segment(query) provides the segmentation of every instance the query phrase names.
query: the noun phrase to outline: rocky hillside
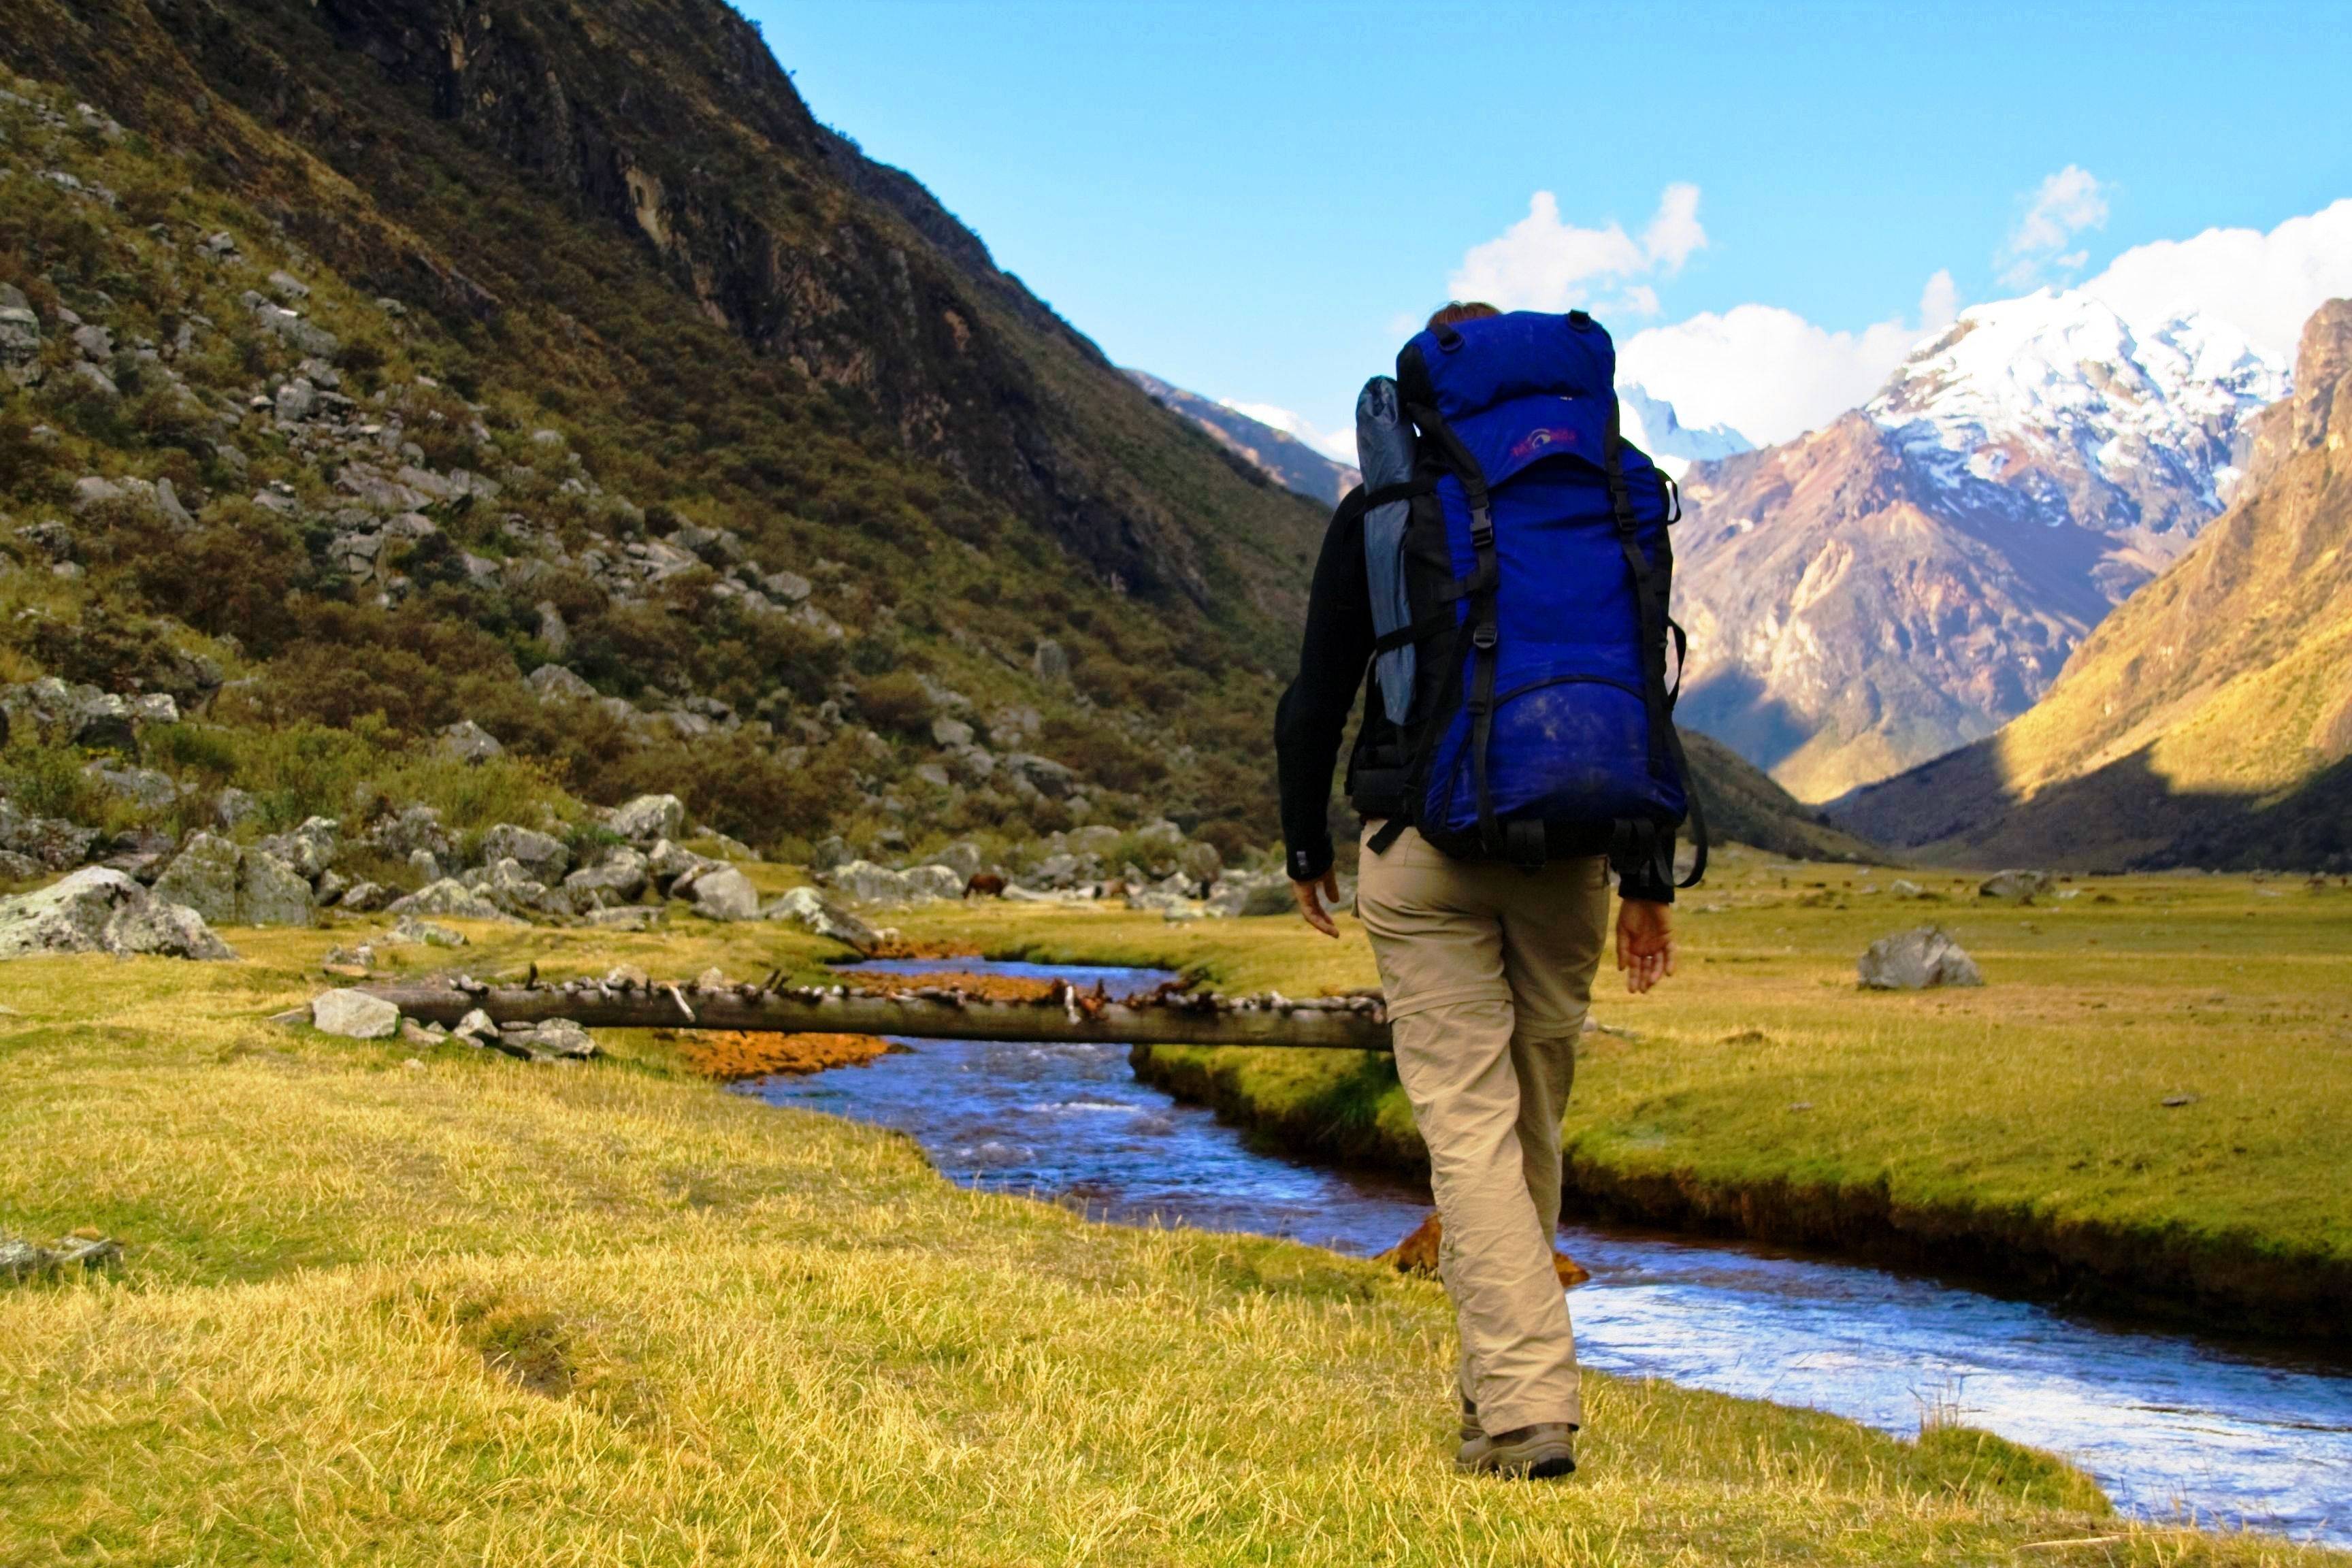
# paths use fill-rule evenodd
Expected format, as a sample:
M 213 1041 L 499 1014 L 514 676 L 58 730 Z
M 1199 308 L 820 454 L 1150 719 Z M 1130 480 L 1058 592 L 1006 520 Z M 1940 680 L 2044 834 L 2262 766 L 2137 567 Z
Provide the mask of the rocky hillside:
M 2286 388 L 2286 376 L 2221 326 L 2183 318 L 2137 326 L 2087 296 L 2043 292 L 1966 310 L 1949 331 L 1915 353 L 1866 407 L 1789 444 L 1694 466 L 1685 476 L 1677 587 L 1695 656 L 1687 716 L 1767 768 L 1801 799 L 1824 801 L 1990 733 L 2047 691 L 2073 650 L 2115 605 L 2179 556 L 2231 495 L 2257 414 Z
M 1743 844 L 1780 856 L 1811 860 L 1885 861 L 1888 852 L 1832 824 L 1825 815 L 1795 800 L 1769 777 L 1717 740 L 1686 728 L 1682 736 L 1713 842 Z
M 521 0 L 491 12 L 425 0 L 0 0 L 0 60 L 16 75 L 0 106 L 0 678 L 54 680 L 108 701 L 169 697 L 175 717 L 143 722 L 122 756 L 187 791 L 253 787 L 270 826 L 345 805 L 320 795 L 353 756 L 380 776 L 487 746 L 542 785 L 599 802 L 675 789 L 698 819 L 757 844 L 1036 833 L 1171 816 L 1235 848 L 1271 831 L 1265 726 L 1322 516 L 1157 405 L 1011 276 L 914 181 L 814 122 L 754 29 L 715 0 Z M 5 756 L 19 778 L 64 766 L 78 719 L 17 735 Z M 287 760 L 306 744 L 342 759 L 305 781 Z
M 1215 401 L 1175 386 L 1141 371 L 1129 369 L 1125 374 L 1155 401 L 1192 422 L 1222 447 L 1275 482 L 1323 505 L 1334 504 L 1361 480 L 1355 468 L 1331 460 L 1294 436 Z
M 1891 843 L 1927 846 L 1941 858 L 2114 867 L 2184 864 L 2352 869 L 2352 301 L 2334 300 L 2312 316 L 2300 343 L 2294 394 L 2256 420 L 2246 484 L 2237 501 L 2168 572 L 2137 594 L 2091 635 L 2040 703 L 1990 738 L 1859 794 L 1836 810 L 1841 823 Z

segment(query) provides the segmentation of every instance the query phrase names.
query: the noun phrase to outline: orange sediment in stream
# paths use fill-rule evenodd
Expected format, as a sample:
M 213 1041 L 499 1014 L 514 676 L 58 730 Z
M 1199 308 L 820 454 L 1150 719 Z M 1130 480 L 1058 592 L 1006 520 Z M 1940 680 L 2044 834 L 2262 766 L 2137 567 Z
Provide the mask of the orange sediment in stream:
M 683 1059 L 693 1071 L 709 1078 L 729 1081 L 782 1074 L 804 1074 L 869 1062 L 892 1048 L 887 1039 L 866 1035 L 719 1030 L 679 1031 L 677 1037 Z

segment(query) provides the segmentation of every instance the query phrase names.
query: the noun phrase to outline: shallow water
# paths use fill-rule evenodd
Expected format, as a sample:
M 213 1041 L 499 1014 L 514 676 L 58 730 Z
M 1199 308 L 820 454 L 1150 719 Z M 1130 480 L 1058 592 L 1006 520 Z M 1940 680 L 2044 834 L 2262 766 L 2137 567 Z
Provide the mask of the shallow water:
M 1570 1296 L 1581 1358 L 1600 1369 L 1823 1409 L 1907 1436 L 1926 1408 L 2072 1458 L 2102 1481 L 2119 1506 L 2145 1516 L 2259 1528 L 2352 1546 L 2352 1368 L 2217 1344 L 2190 1336 L 2120 1329 L 1887 1271 L 1622 1229 L 1566 1226 L 1559 1243 L 1594 1276 Z M 1359 1255 L 1389 1247 L 1429 1212 L 1425 1188 L 1391 1178 L 1339 1171 L 1251 1148 L 1243 1132 L 1134 1079 L 1123 1047 L 920 1041 L 866 1066 L 742 1086 L 757 1097 L 889 1126 L 914 1135 L 942 1171 L 960 1182 L 1081 1202 L 1097 1217 L 1282 1236 Z M 1152 970 L 919 959 L 858 966 L 897 973 L 959 971 L 1100 979 L 1115 993 L 1150 988 L 1171 976 Z

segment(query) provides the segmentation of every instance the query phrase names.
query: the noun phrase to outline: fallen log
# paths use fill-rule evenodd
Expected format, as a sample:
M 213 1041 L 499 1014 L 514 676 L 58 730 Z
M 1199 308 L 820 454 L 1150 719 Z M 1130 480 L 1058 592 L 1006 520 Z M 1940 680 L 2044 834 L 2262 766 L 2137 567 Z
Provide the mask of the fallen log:
M 1065 987 L 1045 1002 L 1007 1002 L 929 986 L 919 994 L 871 994 L 840 987 L 612 985 L 595 981 L 494 986 L 461 978 L 448 984 L 360 986 L 419 1022 L 454 1027 L 477 1008 L 496 1024 L 532 1024 L 562 1017 L 591 1028 L 689 1027 L 728 1030 L 877 1035 L 922 1038 L 1024 1042 L 1307 1047 L 1390 1051 L 1390 1029 L 1377 1005 L 1362 998 L 1320 998 L 1297 1003 L 1282 997 L 1236 999 L 1164 995 L 1118 1001 Z

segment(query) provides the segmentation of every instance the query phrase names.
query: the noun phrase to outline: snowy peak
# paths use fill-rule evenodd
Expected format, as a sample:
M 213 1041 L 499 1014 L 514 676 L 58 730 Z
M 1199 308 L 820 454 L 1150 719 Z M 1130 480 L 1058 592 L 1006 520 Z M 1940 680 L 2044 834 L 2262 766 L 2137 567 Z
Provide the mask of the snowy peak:
M 1753 444 L 1738 431 L 1723 424 L 1694 429 L 1682 425 L 1672 403 L 1654 396 L 1640 384 L 1629 383 L 1619 387 L 1622 429 L 1626 438 L 1651 457 L 1657 466 L 1678 479 L 1692 462 L 1717 459 L 1753 449 Z
M 1964 508 L 2132 536 L 2164 554 L 2172 553 L 2227 503 L 2257 412 L 2289 391 L 2288 368 L 2253 350 L 2232 327 L 2191 312 L 2136 323 L 2090 294 L 2046 289 L 1972 308 L 1901 365 L 1864 411 L 1895 437 L 1922 479 Z

